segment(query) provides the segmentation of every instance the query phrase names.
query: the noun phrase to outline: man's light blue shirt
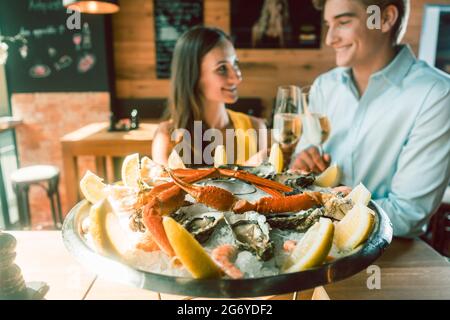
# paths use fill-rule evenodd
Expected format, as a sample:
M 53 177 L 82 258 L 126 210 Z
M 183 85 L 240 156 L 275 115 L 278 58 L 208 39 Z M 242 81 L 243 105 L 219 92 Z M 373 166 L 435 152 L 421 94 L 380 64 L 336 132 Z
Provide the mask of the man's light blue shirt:
M 353 187 L 362 182 L 372 193 L 372 197 L 386 212 L 393 223 L 394 235 L 412 237 L 422 233 L 431 215 L 439 205 L 450 177 L 450 77 L 425 63 L 416 59 L 409 46 L 402 46 L 395 58 L 388 66 L 371 76 L 366 90 L 360 98 L 354 83 L 351 68 L 336 68 L 316 79 L 310 94 L 310 110 L 328 115 L 331 125 L 331 134 L 329 139 L 324 145 L 324 151 L 332 156 L 332 163 L 337 163 L 343 171 L 342 184 Z M 306 143 L 301 141 L 296 149 L 298 153 Z

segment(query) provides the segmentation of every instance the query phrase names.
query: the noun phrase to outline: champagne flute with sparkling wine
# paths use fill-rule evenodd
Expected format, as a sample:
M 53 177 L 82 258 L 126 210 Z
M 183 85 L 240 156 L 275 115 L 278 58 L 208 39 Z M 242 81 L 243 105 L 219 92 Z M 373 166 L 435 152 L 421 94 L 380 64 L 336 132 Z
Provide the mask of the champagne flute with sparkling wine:
M 302 115 L 303 131 L 304 137 L 309 143 L 318 147 L 321 155 L 323 154 L 323 149 L 322 145 L 328 140 L 330 134 L 331 128 L 329 120 L 327 116 L 323 114 L 316 112 L 312 112 L 309 107 L 309 95 L 311 87 L 308 86 L 301 89 L 301 93 L 302 97 L 301 101 L 302 111 Z
M 274 118 L 274 126 L 273 139 L 277 142 L 284 148 L 289 148 L 296 144 L 300 139 L 302 132 L 302 121 L 298 111 L 301 103 L 301 92 L 299 87 L 292 85 L 287 86 L 282 86 L 278 87 Z

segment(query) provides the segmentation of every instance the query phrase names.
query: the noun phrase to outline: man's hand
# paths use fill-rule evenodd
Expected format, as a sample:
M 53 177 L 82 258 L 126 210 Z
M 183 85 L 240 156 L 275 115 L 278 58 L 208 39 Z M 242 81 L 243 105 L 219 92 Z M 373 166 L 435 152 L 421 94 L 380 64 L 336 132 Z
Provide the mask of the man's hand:
M 324 154 L 321 158 L 319 151 L 316 147 L 313 146 L 309 148 L 302 151 L 293 162 L 291 169 L 308 171 L 315 173 L 320 173 L 324 171 L 329 165 L 331 161 L 331 158 L 329 154 Z

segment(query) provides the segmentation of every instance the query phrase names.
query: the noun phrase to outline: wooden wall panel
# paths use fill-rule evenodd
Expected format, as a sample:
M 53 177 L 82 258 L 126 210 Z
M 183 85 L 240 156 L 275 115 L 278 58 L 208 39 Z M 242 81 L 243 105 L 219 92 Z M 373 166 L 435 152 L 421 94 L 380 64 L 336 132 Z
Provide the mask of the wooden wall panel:
M 114 39 L 117 95 L 121 98 L 153 98 L 167 97 L 169 90 L 169 80 L 156 79 L 155 64 L 155 54 L 153 8 L 153 0 L 120 0 L 121 11 L 113 17 Z M 270 114 L 270 108 L 278 85 L 285 84 L 292 84 L 305 85 L 311 83 L 320 74 L 334 67 L 334 54 L 331 49 L 324 47 L 319 50 L 263 50 L 241 49 L 237 51 L 241 62 L 244 80 L 240 88 L 240 95 L 248 97 L 260 97 L 267 110 L 266 115 Z M 204 24 L 221 28 L 226 32 L 230 32 L 230 6 L 228 0 L 204 0 Z M 420 37 L 423 7 L 426 3 L 449 4 L 450 0 L 411 0 L 412 4 L 409 27 L 405 39 L 417 54 Z

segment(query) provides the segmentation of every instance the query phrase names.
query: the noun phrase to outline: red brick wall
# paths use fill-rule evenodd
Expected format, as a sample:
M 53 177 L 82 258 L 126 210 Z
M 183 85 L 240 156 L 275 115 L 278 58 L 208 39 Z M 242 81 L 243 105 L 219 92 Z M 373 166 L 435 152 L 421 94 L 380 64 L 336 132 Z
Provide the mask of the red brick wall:
M 109 119 L 110 100 L 109 93 L 105 92 L 97 93 L 88 93 L 41 93 L 13 94 L 11 103 L 14 116 L 20 116 L 23 120 L 23 125 L 19 126 L 16 131 L 20 166 L 25 166 L 37 164 L 50 164 L 59 167 L 62 175 L 59 187 L 64 215 L 71 209 L 66 206 L 64 184 L 64 175 L 62 163 L 62 151 L 59 139 L 64 135 L 92 122 L 105 121 Z M 32 187 L 30 191 L 30 206 L 33 225 L 52 223 L 51 212 L 48 199 L 44 190 L 38 187 Z M 87 168 L 94 169 L 94 160 L 90 157 L 83 157 L 80 162 L 80 171 L 81 175 Z M 78 184 L 78 180 L 72 183 Z

